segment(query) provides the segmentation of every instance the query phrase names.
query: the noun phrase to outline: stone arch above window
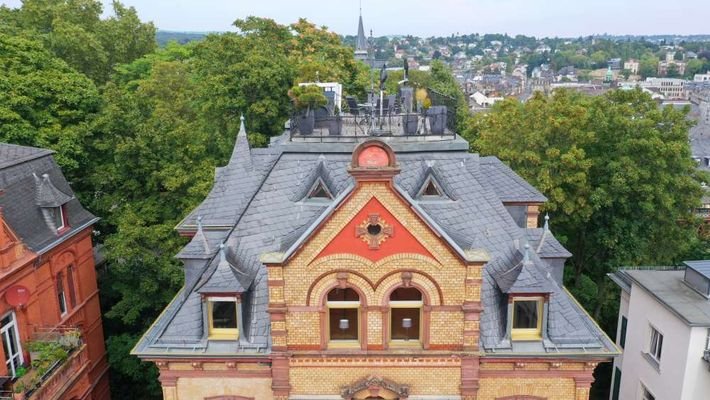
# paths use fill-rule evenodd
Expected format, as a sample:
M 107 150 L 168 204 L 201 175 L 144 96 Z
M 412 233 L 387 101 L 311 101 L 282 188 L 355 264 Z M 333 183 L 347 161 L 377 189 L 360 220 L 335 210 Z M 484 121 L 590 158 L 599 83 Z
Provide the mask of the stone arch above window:
M 256 398 L 252 397 L 239 396 L 229 395 L 219 395 L 221 396 L 217 396 L 205 397 L 204 400 L 253 400 Z

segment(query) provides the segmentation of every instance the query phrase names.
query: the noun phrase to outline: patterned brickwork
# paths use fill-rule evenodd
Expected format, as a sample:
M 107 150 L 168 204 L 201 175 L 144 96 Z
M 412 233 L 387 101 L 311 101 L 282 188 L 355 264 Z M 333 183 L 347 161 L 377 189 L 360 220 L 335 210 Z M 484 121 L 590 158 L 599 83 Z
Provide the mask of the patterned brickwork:
M 570 378 L 486 378 L 480 380 L 480 386 L 476 400 L 494 400 L 500 397 L 520 395 L 537 396 L 551 400 L 582 400 L 582 398 L 576 396 L 576 388 L 574 379 Z
M 453 344 L 460 345 L 463 341 L 463 332 L 464 324 L 462 312 L 450 312 L 431 312 L 431 344 Z

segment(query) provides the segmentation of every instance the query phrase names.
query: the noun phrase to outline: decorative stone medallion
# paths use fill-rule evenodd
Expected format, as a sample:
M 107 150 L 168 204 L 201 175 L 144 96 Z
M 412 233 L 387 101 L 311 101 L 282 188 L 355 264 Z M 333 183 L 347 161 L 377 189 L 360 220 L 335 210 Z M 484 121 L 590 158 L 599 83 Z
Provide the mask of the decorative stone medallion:
M 381 244 L 388 238 L 393 237 L 393 227 L 389 225 L 381 218 L 379 214 L 369 214 L 368 218 L 356 227 L 356 237 L 358 237 L 368 244 L 369 249 L 374 250 L 379 249 Z

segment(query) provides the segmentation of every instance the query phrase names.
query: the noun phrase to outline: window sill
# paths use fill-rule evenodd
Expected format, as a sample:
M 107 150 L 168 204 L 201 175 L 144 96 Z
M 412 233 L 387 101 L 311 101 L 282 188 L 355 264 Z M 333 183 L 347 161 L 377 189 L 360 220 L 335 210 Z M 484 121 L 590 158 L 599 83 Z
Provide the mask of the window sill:
M 657 360 L 650 354 L 642 351 L 642 355 L 655 370 L 659 373 L 660 373 L 660 364 L 659 360 Z
M 361 345 L 359 341 L 353 340 L 330 340 L 327 345 L 327 349 L 360 349 Z
M 389 343 L 389 347 L 392 348 L 415 348 L 419 349 L 423 348 L 422 343 L 418 340 L 410 339 L 412 340 L 391 340 Z

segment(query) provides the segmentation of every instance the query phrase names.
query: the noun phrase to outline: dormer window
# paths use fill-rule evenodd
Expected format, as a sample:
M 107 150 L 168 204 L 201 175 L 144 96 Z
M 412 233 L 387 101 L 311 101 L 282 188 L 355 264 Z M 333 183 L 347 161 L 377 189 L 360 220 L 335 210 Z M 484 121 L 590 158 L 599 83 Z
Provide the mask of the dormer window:
M 448 198 L 446 193 L 443 189 L 441 185 L 434 176 L 433 174 L 430 174 L 424 182 L 424 183 L 420 188 L 416 196 L 419 200 L 439 200 Z
M 330 191 L 324 183 L 322 179 L 318 178 L 314 183 L 308 195 L 308 199 L 319 200 L 332 200 L 333 197 Z
M 67 227 L 67 223 L 64 210 L 64 206 L 60 206 L 58 207 L 54 207 L 49 209 L 57 232 L 59 233 L 63 231 Z
M 238 297 L 209 297 L 207 302 L 208 304 L 209 339 L 214 340 L 235 340 L 239 338 L 238 309 Z
M 513 299 L 512 306 L 511 337 L 513 341 L 534 341 L 542 339 L 542 316 L 544 299 L 541 297 L 519 297 Z

